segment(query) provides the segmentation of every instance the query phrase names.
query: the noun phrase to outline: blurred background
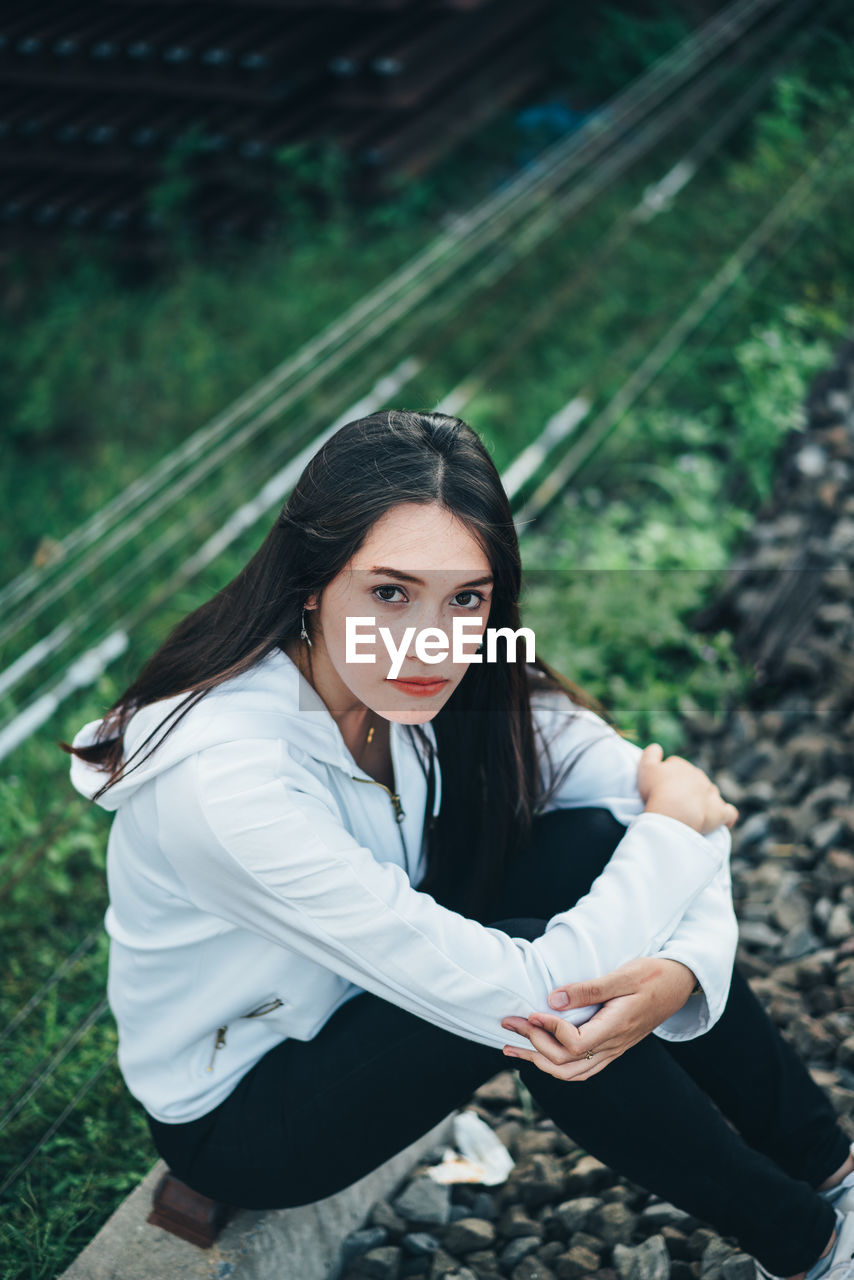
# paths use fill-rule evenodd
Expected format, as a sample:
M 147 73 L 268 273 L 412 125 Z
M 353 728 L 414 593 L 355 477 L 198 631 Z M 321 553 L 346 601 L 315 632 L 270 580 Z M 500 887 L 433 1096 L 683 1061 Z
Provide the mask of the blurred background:
M 528 577 L 523 608 L 543 656 L 603 701 L 633 738 L 682 751 L 689 723 L 711 730 L 757 678 L 756 655 L 739 646 L 733 610 L 712 607 L 745 540 L 769 507 L 783 458 L 807 435 L 809 390 L 849 341 L 854 271 L 849 202 L 854 192 L 854 12 L 840 0 L 697 0 L 368 2 L 39 0 L 0 15 L 0 550 L 0 896 L 6 960 L 0 982 L 0 1277 L 51 1277 L 65 1267 L 156 1159 L 144 1123 L 115 1066 L 115 1028 L 105 1001 L 104 856 L 109 820 L 72 794 L 58 740 L 105 711 L 173 623 L 225 583 L 248 560 L 311 454 L 336 427 L 378 407 L 439 408 L 467 419 L 486 441 L 513 503 Z M 854 512 L 816 454 L 794 472 L 815 479 L 825 511 Z M 798 552 L 803 525 L 775 526 L 769 565 Z

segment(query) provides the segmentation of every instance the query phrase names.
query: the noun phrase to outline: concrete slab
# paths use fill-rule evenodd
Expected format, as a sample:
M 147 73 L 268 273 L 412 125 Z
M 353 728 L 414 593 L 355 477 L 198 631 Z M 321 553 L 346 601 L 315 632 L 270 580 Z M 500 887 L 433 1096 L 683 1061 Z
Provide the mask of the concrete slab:
M 204 1250 L 146 1222 L 155 1186 L 167 1166 L 160 1159 L 58 1280 L 337 1280 L 337 1256 L 342 1239 L 364 1223 L 373 1202 L 388 1195 L 432 1148 L 453 1145 L 453 1112 L 417 1141 L 349 1187 L 319 1202 L 291 1209 L 259 1211 L 239 1210 L 227 1224 L 212 1247 Z

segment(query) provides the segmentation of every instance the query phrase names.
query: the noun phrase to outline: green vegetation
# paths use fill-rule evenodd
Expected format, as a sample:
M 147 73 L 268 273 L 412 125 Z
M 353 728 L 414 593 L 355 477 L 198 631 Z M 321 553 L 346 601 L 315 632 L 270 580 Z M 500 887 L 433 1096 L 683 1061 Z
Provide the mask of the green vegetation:
M 851 159 L 833 170 L 833 200 L 742 275 L 595 451 L 542 521 L 522 537 L 529 580 L 524 603 L 543 655 L 604 703 L 638 743 L 658 739 L 669 753 L 681 749 L 683 717 L 696 710 L 719 716 L 748 680 L 727 633 L 701 637 L 690 628 L 690 617 L 710 595 L 771 487 L 780 445 L 800 424 L 805 391 L 851 323 L 854 257 L 846 222 L 854 175 Z M 0 316 L 6 577 L 30 562 L 44 536 L 59 537 L 431 239 L 442 216 L 462 208 L 505 176 L 517 135 L 504 119 L 402 197 L 367 211 L 345 203 L 333 161 L 320 178 L 335 212 L 319 223 L 305 206 L 284 240 L 211 252 L 180 233 L 170 262 L 154 275 L 134 279 L 104 251 L 85 258 L 72 246 L 16 265 Z M 442 342 L 399 402 L 427 408 L 507 344 L 463 415 L 481 432 L 502 471 L 569 398 L 584 390 L 600 412 L 661 334 L 852 113 L 849 42 L 827 31 L 807 59 L 780 78 L 760 113 L 665 211 L 602 261 L 595 257 L 600 236 L 684 150 L 701 125 L 695 120 L 508 278 L 507 286 L 442 323 Z M 56 741 L 103 712 L 172 623 L 229 579 L 243 565 L 269 524 L 266 518 L 138 626 L 130 649 L 95 685 L 69 699 L 48 727 L 15 753 L 0 787 L 0 835 L 7 962 L 0 983 L 0 1032 L 90 933 L 92 943 L 0 1047 L 7 1103 L 26 1092 L 103 998 L 106 967 L 104 852 L 109 816 L 76 803 Z M 107 1012 L 81 1038 L 6 1129 L 0 1180 L 11 1173 L 89 1079 L 104 1071 L 10 1191 L 0 1230 L 0 1277 L 45 1280 L 61 1271 L 155 1160 L 148 1131 L 114 1064 L 115 1029 Z M 160 208 L 179 228 L 186 189 L 178 164 L 159 194 Z M 313 158 L 292 153 L 281 159 L 296 192 L 318 177 Z M 586 264 L 587 273 L 524 342 L 525 325 Z M 274 429 L 283 437 L 300 429 L 295 415 Z M 318 410 L 320 395 L 298 407 L 307 417 Z

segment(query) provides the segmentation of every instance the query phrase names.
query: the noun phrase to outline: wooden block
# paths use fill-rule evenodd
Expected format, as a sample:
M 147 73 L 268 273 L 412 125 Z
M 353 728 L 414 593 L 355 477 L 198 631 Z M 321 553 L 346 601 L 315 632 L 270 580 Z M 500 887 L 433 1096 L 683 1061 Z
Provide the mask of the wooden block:
M 158 1182 L 153 1197 L 153 1207 L 146 1221 L 203 1248 L 209 1248 L 214 1242 L 220 1230 L 235 1211 L 233 1207 L 201 1195 L 167 1171 Z

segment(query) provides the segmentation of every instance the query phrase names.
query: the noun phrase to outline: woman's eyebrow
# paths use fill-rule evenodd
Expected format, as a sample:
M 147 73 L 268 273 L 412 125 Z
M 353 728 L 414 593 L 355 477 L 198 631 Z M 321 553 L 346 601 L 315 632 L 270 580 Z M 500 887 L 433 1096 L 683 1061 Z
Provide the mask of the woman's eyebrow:
M 382 566 L 373 566 L 368 572 L 397 578 L 404 581 L 423 586 L 427 584 L 418 577 L 390 567 Z M 492 584 L 494 580 L 491 574 L 462 584 L 456 590 L 471 587 Z

